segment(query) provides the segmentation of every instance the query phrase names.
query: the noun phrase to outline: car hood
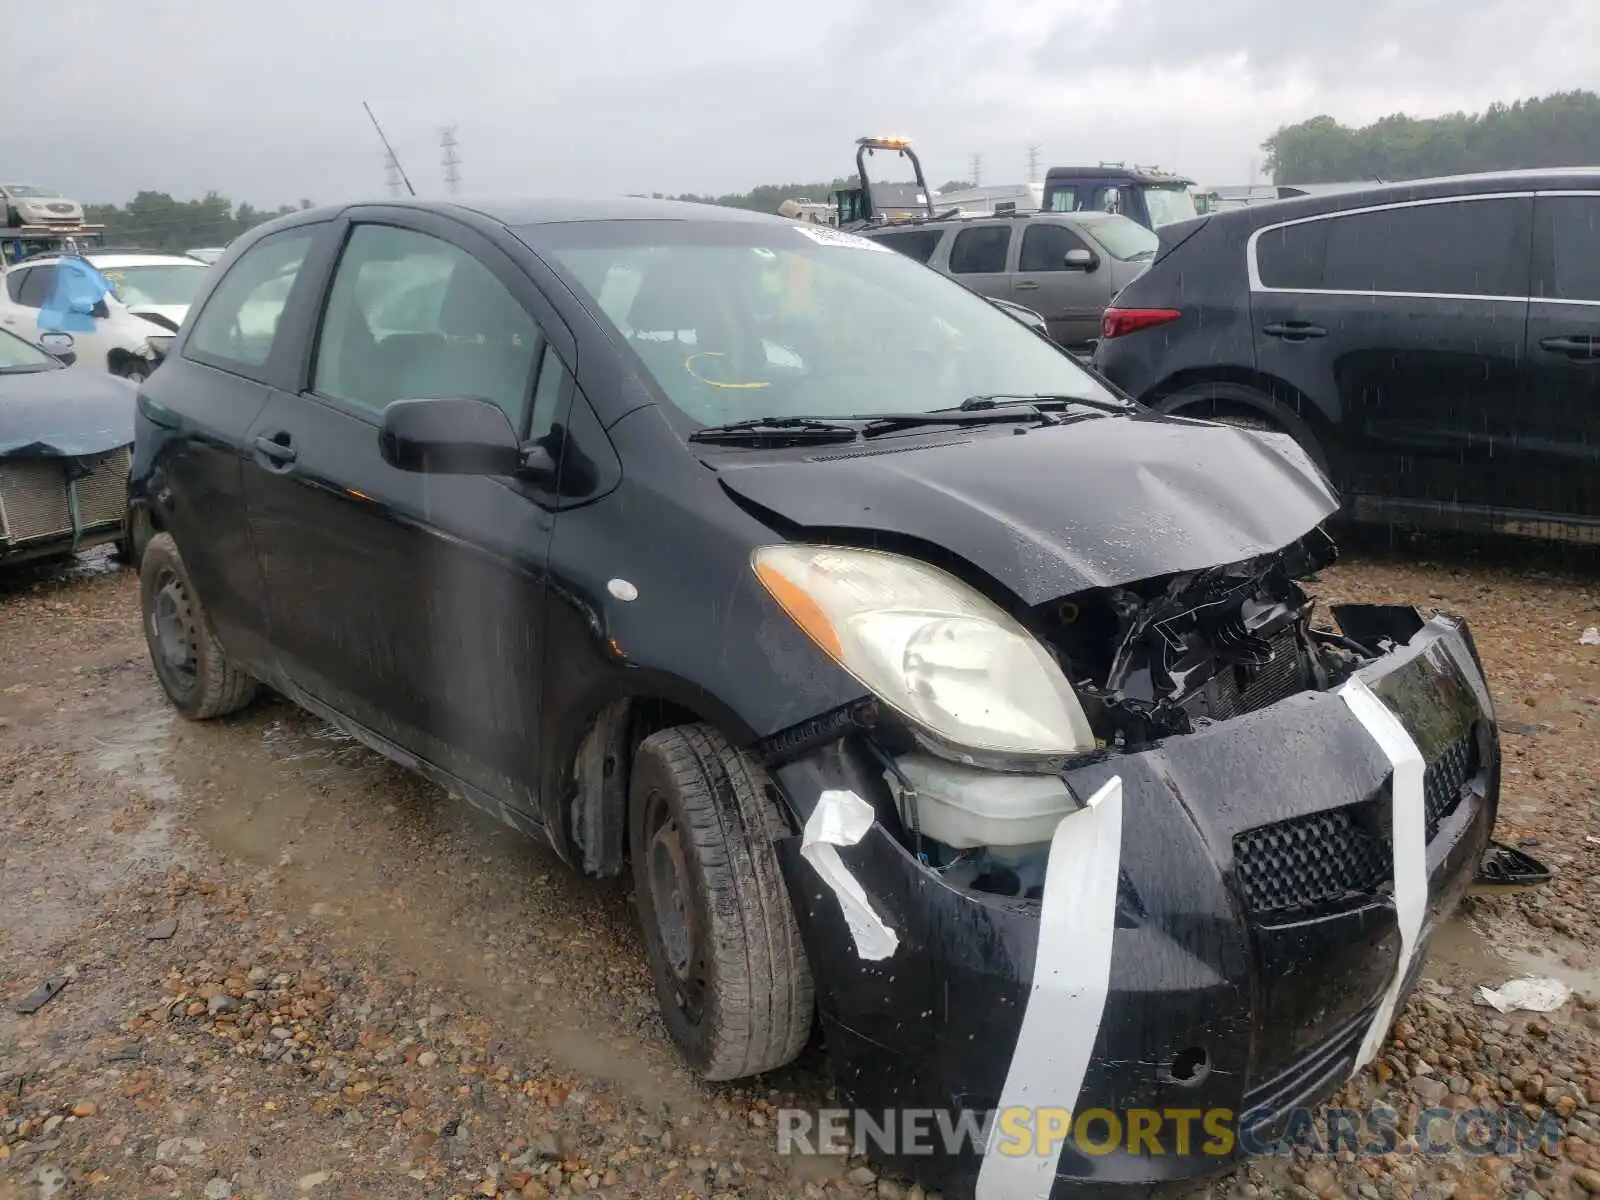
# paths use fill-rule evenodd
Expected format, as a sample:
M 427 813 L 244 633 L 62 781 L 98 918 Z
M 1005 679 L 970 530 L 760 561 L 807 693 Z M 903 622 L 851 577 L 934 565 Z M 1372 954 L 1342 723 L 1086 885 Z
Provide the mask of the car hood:
M 128 309 L 132 314 L 146 319 L 159 326 L 166 332 L 175 332 L 181 325 L 186 316 L 189 305 L 150 305 L 146 304 Z
M 26 374 L 0 374 L 0 457 L 70 457 L 100 453 L 133 443 L 136 387 L 122 378 L 83 367 Z
M 1031 606 L 1092 588 L 1119 585 L 1181 571 L 1231 563 L 1283 548 L 1335 512 L 1339 502 L 1322 474 L 1292 438 L 1143 412 L 1138 416 L 1093 418 L 1018 435 L 993 428 L 918 437 L 916 445 L 876 443 L 819 449 L 803 459 L 716 457 L 720 479 L 732 494 L 801 529 L 796 537 L 841 534 L 869 543 L 875 535 L 896 535 L 941 547 L 986 572 Z

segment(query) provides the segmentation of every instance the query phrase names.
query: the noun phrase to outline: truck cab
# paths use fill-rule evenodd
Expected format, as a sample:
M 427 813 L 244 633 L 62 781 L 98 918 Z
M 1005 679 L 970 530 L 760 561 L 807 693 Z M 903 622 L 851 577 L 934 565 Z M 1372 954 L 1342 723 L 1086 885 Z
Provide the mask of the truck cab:
M 1042 209 L 1049 212 L 1105 211 L 1123 215 L 1151 229 L 1196 217 L 1198 212 L 1191 189 L 1196 186 L 1193 180 L 1151 167 L 1126 167 L 1120 164 L 1102 164 L 1096 167 L 1052 167 L 1046 173 Z

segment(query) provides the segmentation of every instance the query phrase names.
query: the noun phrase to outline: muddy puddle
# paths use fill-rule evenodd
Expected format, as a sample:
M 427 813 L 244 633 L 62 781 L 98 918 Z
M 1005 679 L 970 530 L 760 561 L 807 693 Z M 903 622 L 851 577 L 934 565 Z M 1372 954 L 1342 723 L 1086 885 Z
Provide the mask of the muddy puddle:
M 1429 951 L 1429 975 L 1496 986 L 1519 976 L 1551 977 L 1561 981 L 1575 992 L 1600 1000 L 1600 970 L 1589 948 L 1578 940 L 1557 935 L 1538 937 L 1539 931 L 1526 927 L 1514 932 L 1470 902 L 1434 934 Z

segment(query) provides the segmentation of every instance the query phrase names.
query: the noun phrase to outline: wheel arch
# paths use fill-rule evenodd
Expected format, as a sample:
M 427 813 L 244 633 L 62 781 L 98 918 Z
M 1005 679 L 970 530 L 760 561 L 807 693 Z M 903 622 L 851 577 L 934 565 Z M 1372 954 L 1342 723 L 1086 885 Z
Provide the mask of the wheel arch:
M 1307 394 L 1275 376 L 1248 368 L 1209 366 L 1174 373 L 1144 395 L 1143 402 L 1160 412 L 1196 417 L 1232 412 L 1258 414 L 1272 421 L 1297 440 L 1327 469 L 1327 447 L 1336 435 L 1337 413 L 1329 414 Z M 1181 396 L 1184 391 L 1206 384 L 1222 385 L 1216 398 Z
M 582 717 L 570 723 L 547 759 L 546 776 L 554 802 L 543 805 L 553 838 L 563 855 L 586 874 L 608 878 L 620 872 L 627 858 L 628 789 L 633 753 L 643 740 L 659 730 L 685 724 L 705 723 L 720 731 L 735 747 L 748 747 L 759 738 L 720 698 L 668 676 L 639 681 L 632 689 L 594 698 L 581 707 Z

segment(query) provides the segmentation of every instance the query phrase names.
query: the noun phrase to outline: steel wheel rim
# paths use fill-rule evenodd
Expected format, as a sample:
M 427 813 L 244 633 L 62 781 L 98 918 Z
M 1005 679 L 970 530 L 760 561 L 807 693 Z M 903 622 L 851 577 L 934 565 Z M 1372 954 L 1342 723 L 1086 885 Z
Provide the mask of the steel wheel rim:
M 191 597 L 183 580 L 171 568 L 163 568 L 157 578 L 154 600 L 149 620 L 158 660 L 167 676 L 186 690 L 194 685 L 198 675 L 199 633 Z
M 694 898 L 694 882 L 684 850 L 679 824 L 662 794 L 654 791 L 647 801 L 643 850 L 655 932 L 675 992 L 678 1007 L 691 1022 L 698 1023 L 703 1010 L 705 989 L 705 960 Z

